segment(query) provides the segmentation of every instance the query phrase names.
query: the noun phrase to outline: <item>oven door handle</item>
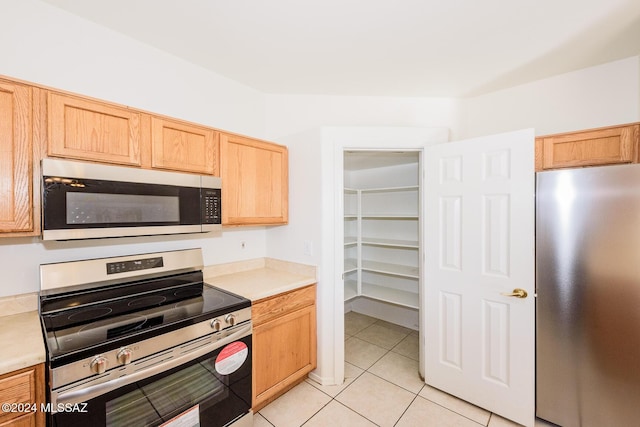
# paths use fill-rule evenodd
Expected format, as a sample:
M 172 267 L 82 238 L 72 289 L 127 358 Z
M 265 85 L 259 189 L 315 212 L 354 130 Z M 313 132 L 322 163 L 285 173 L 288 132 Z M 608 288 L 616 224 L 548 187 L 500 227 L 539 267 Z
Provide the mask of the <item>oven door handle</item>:
M 94 398 L 132 383 L 143 380 L 150 377 L 189 362 L 232 342 L 251 334 L 252 330 L 252 325 L 250 323 L 239 328 L 230 335 L 214 342 L 199 347 L 181 355 L 139 371 L 105 382 L 90 386 L 78 385 L 59 391 L 51 391 L 52 414 L 56 412 L 55 408 L 63 404 L 73 404 L 86 402 Z

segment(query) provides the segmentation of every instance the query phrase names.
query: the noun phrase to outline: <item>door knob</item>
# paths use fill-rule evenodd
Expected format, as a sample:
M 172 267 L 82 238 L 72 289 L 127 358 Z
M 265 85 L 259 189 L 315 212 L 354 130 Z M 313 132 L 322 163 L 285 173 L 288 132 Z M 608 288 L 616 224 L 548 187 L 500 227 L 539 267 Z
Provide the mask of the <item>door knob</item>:
M 513 297 L 521 298 L 525 298 L 529 295 L 528 294 L 525 290 L 520 288 L 516 288 L 510 293 L 501 293 L 501 295 Z

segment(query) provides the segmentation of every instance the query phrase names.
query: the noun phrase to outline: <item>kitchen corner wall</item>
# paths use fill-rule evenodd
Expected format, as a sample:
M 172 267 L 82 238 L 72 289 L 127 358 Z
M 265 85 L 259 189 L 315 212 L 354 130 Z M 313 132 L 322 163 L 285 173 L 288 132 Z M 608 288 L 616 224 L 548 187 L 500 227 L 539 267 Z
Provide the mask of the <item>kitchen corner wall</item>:
M 459 102 L 451 98 L 408 98 L 361 96 L 270 95 L 266 95 L 266 138 L 287 145 L 289 149 L 290 219 L 288 227 L 277 227 L 267 230 L 267 256 L 282 258 L 296 262 L 318 264 L 320 260 L 319 226 L 321 218 L 320 192 L 323 181 L 332 177 L 322 175 L 320 160 L 323 154 L 320 146 L 322 139 L 322 127 L 377 127 L 398 128 L 407 127 L 448 128 L 452 139 L 458 130 Z M 313 255 L 305 254 L 305 241 L 312 241 Z M 397 143 L 400 147 L 403 143 L 400 137 Z
M 640 121 L 640 83 L 639 57 L 633 57 L 468 99 L 434 98 L 416 98 L 274 95 L 266 95 L 266 138 L 288 145 L 290 158 L 290 219 L 288 227 L 276 227 L 267 230 L 267 256 L 303 263 L 318 265 L 318 277 L 323 277 L 323 267 L 331 269 L 332 258 L 323 254 L 332 250 L 321 246 L 323 228 L 332 229 L 327 222 L 334 218 L 322 213 L 329 195 L 321 193 L 327 181 L 333 179 L 332 171 L 322 171 L 321 160 L 333 154 L 327 147 L 322 147 L 322 128 L 326 126 L 408 126 L 449 128 L 450 140 L 454 140 L 533 127 L 537 135 Z M 339 326 L 332 296 L 325 288 L 335 284 L 319 283 L 318 298 L 319 327 L 318 334 L 318 368 L 314 373 L 319 381 L 331 382 L 334 374 L 340 370 L 337 365 L 334 335 Z M 311 242 L 312 254 L 304 252 Z
M 527 128 L 534 128 L 536 135 L 541 135 L 593 128 L 640 121 L 640 56 L 632 57 L 560 75 L 475 97 L 462 100 L 460 121 L 461 127 L 460 134 L 461 138 L 468 138 Z
M 81 94 L 256 137 L 264 137 L 265 104 L 262 93 L 110 30 L 37 0 L 3 0 L 2 5 L 2 24 L 0 28 L 0 75 L 6 76 Z M 0 238 L 0 245 L 0 297 L 39 291 L 39 264 L 44 263 L 197 247 L 202 247 L 206 265 L 266 256 L 266 236 L 264 227 L 224 230 L 221 236 L 203 235 L 162 236 L 67 242 L 43 242 L 37 238 Z
M 403 146 L 402 134 L 406 127 L 448 128 L 451 134 L 457 130 L 458 100 L 443 98 L 411 98 L 285 95 L 267 95 L 266 138 L 288 145 L 289 149 L 289 172 L 290 194 L 289 225 L 285 227 L 275 227 L 267 230 L 267 256 L 303 263 L 317 265 L 318 287 L 317 297 L 318 323 L 318 368 L 310 375 L 316 380 L 324 384 L 339 382 L 343 365 L 343 352 L 336 348 L 336 337 L 341 336 L 343 306 L 336 307 L 334 287 L 338 285 L 332 279 L 339 273 L 334 271 L 334 247 L 323 246 L 321 242 L 330 240 L 322 233 L 334 233 L 335 209 L 336 198 L 342 199 L 342 193 L 335 194 L 335 171 L 326 167 L 335 163 L 342 165 L 342 161 L 334 162 L 335 150 L 326 134 L 329 129 L 366 127 L 386 128 L 390 134 L 397 128 L 395 144 Z
M 537 135 L 591 128 L 640 121 L 640 56 L 635 56 L 471 98 L 406 98 L 363 96 L 279 95 L 266 95 L 265 138 L 290 146 L 290 225 L 267 230 L 267 256 L 280 257 L 302 263 L 320 263 L 318 247 L 311 256 L 304 253 L 305 240 L 318 245 L 317 237 L 320 220 L 319 190 L 321 177 L 319 168 L 321 128 L 327 126 L 392 126 L 445 127 L 450 130 L 450 141 L 534 127 Z

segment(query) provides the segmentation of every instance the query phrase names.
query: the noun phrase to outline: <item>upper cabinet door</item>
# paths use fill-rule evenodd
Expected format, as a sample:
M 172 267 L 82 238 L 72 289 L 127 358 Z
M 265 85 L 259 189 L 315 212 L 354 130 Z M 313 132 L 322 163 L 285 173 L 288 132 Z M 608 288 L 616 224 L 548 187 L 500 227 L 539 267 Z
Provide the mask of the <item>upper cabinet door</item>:
M 153 168 L 167 169 L 195 173 L 219 176 L 217 132 L 211 129 L 158 117 L 151 117 L 152 163 Z
M 140 166 L 140 142 L 141 138 L 140 123 L 140 113 L 108 104 L 50 92 L 48 100 L 48 155 L 71 158 L 128 165 Z
M 0 80 L 0 201 L 0 232 L 28 232 L 33 231 L 32 199 L 32 162 L 33 158 L 32 133 L 32 89 L 28 86 Z
M 540 137 L 536 139 L 536 170 L 544 170 L 569 167 L 595 166 L 608 164 L 631 163 L 636 162 L 637 150 L 640 127 L 636 124 L 597 129 Z
M 221 172 L 222 184 L 222 220 L 224 225 L 240 225 L 285 224 L 288 220 L 288 152 L 286 147 L 275 144 L 230 134 L 221 134 L 220 139 Z

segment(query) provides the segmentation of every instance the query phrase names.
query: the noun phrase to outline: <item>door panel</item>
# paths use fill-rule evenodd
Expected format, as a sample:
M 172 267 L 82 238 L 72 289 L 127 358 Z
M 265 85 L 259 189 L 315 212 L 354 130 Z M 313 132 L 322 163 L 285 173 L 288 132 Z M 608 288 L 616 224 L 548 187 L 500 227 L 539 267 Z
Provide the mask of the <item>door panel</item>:
M 164 169 L 219 176 L 218 134 L 213 130 L 188 123 L 152 116 L 151 120 L 152 164 L 153 168 Z
M 48 99 L 48 122 L 49 130 L 48 155 L 69 158 L 136 166 L 140 166 L 140 143 L 141 139 L 140 120 L 140 114 L 127 108 L 96 101 L 50 92 Z
M 511 223 L 510 214 L 510 199 L 508 194 L 493 194 L 491 195 L 483 195 L 483 218 L 484 222 L 483 226 L 482 239 L 483 271 L 484 275 L 491 274 L 509 277 L 510 246 L 509 237 L 509 227 Z
M 483 337 L 483 347 L 482 354 L 486 356 L 482 374 L 487 379 L 499 382 L 507 387 L 509 383 L 509 304 L 485 300 L 482 307 L 483 329 L 485 333 Z
M 441 342 L 441 351 L 440 362 L 456 369 L 462 369 L 461 357 L 462 347 L 461 308 L 461 295 L 453 293 L 441 292 L 440 297 L 440 308 L 441 318 L 440 316 L 441 329 L 439 334 Z
M 528 426 L 534 422 L 534 194 L 534 135 L 532 129 L 500 135 L 432 146 L 425 148 L 425 236 L 425 289 L 422 306 L 425 311 L 425 377 L 427 383 L 481 407 Z M 504 296 L 515 288 L 522 288 L 529 294 L 527 298 Z
M 456 270 L 461 270 L 461 258 L 462 254 L 461 239 L 461 210 L 462 200 L 458 195 L 453 197 L 444 197 L 440 200 L 441 212 L 440 216 L 441 244 L 440 252 L 441 256 L 440 268 L 446 268 Z
M 32 141 L 32 90 L 28 86 L 0 80 L 0 228 L 0 232 L 30 232 L 34 230 L 33 214 L 32 209 L 33 202 L 32 191 L 32 162 L 33 158 Z

